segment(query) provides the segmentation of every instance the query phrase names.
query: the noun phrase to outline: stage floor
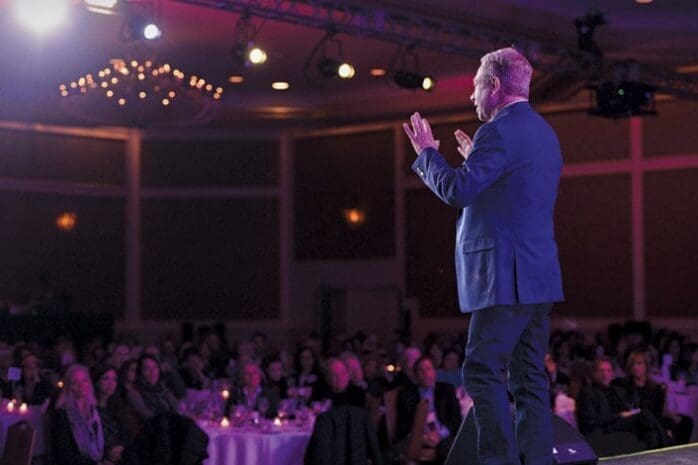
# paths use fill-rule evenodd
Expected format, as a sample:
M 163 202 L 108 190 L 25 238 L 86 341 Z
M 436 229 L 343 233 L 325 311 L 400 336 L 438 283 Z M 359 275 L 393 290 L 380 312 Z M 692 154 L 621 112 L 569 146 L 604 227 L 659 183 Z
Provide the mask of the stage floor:
M 698 465 L 698 443 L 692 443 L 692 444 L 636 453 L 632 454 L 603 458 L 598 461 L 604 465 Z

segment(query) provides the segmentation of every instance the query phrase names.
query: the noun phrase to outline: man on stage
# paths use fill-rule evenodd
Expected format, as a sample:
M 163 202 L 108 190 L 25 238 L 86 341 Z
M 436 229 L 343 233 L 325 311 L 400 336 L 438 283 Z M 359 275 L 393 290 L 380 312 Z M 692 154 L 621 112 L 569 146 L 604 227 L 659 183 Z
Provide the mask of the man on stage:
M 464 163 L 454 169 L 438 153 L 439 141 L 434 140 L 429 123 L 416 112 L 404 128 L 418 156 L 412 167 L 430 189 L 445 203 L 460 210 L 457 226 L 455 254 L 459 303 L 462 313 L 472 313 L 463 369 L 464 385 L 474 402 L 473 411 L 478 436 L 477 453 L 481 465 L 551 465 L 553 437 L 547 375 L 544 367 L 549 335 L 549 320 L 553 302 L 563 300 L 561 275 L 554 235 L 553 214 L 562 163 L 559 142 L 552 128 L 529 105 L 528 98 L 532 67 L 525 57 L 513 48 L 504 48 L 485 55 L 474 79 L 474 91 L 470 98 L 482 124 L 472 140 L 459 129 L 455 134 Z M 506 381 L 517 405 L 513 423 L 508 400 Z

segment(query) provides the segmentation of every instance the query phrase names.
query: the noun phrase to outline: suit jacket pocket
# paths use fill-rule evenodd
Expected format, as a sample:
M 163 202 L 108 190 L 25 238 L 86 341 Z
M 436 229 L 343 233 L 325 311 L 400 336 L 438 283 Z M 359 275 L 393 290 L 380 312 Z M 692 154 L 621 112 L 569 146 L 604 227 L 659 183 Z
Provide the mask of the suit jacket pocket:
M 486 238 L 481 238 L 465 240 L 463 242 L 462 253 L 471 253 L 489 250 L 494 248 L 494 239 L 485 237 Z

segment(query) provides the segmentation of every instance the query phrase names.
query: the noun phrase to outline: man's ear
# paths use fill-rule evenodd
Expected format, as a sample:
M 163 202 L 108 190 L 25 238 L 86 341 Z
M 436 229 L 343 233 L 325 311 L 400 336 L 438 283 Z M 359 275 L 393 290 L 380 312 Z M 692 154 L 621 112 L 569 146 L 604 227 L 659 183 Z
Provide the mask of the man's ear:
M 500 79 L 496 76 L 491 77 L 491 93 L 494 94 L 498 92 L 501 88 L 501 83 Z

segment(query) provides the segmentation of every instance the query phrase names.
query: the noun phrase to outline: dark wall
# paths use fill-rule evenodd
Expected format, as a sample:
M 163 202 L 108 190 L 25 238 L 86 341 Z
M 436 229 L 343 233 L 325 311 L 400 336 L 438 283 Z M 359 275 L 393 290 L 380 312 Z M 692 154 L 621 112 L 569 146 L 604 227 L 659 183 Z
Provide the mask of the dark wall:
M 392 130 L 339 136 L 318 137 L 297 140 L 295 146 L 295 259 L 300 260 L 355 259 L 393 257 L 395 253 L 395 189 L 394 146 Z M 353 227 L 345 221 L 344 213 L 345 209 L 359 209 L 365 213 L 365 223 Z
M 205 319 L 260 319 L 279 318 L 279 241 L 278 202 L 274 199 L 157 199 L 145 201 L 143 207 L 143 317 L 147 319 Z
M 120 317 L 124 306 L 125 264 L 125 205 L 122 199 L 36 193 L 20 193 L 0 191 L 0 298 L 22 303 L 29 302 L 40 291 L 39 274 L 47 271 L 50 281 L 44 288 L 51 291 L 59 308 L 87 312 L 110 312 Z M 63 211 L 76 213 L 76 223 L 73 231 L 62 231 L 56 225 L 56 219 Z

